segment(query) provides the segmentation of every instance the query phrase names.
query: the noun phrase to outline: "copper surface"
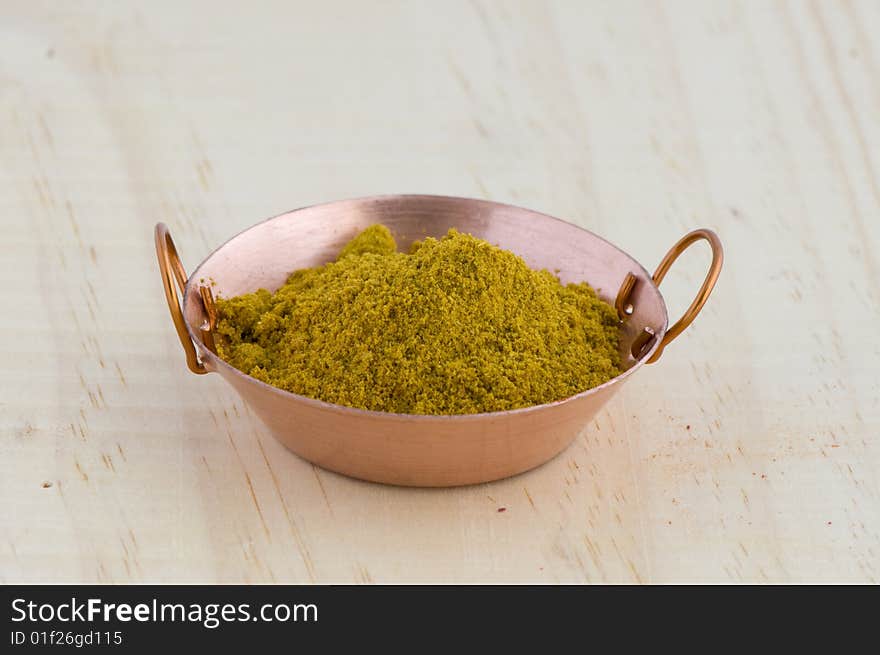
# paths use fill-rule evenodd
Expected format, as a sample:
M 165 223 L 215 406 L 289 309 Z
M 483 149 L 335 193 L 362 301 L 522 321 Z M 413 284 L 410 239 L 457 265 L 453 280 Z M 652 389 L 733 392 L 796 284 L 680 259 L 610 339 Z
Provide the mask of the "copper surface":
M 300 456 L 324 468 L 371 481 L 410 486 L 451 486 L 478 483 L 511 476 L 542 464 L 566 448 L 625 381 L 659 349 L 667 330 L 666 305 L 652 277 L 629 255 L 587 230 L 531 210 L 486 201 L 440 196 L 394 195 L 341 201 L 299 209 L 259 223 L 226 242 L 198 266 L 186 283 L 183 303 L 184 331 L 178 330 L 192 371 L 217 371 L 245 399 L 278 440 Z M 588 281 L 608 303 L 614 303 L 617 290 L 630 273 L 635 279 L 627 297 L 633 311 L 621 325 L 621 358 L 625 371 L 607 383 L 561 401 L 511 411 L 468 415 L 436 416 L 397 414 L 362 410 L 327 403 L 271 387 L 235 369 L 214 354 L 202 341 L 201 331 L 209 319 L 197 280 L 212 279 L 214 291 L 226 298 L 262 288 L 273 290 L 281 286 L 293 269 L 315 266 L 332 260 L 344 244 L 363 229 L 379 221 L 389 227 L 403 251 L 416 239 L 442 236 L 452 226 L 519 254 L 531 268 L 555 270 L 563 283 Z M 169 271 L 176 271 L 179 259 L 166 227 L 158 225 L 156 235 L 159 260 L 169 306 L 177 328 L 180 309 Z M 648 328 L 656 336 L 636 359 L 632 354 L 634 344 Z M 660 280 L 677 255 L 670 251 L 664 270 L 658 270 Z
M 214 340 L 214 332 L 218 318 L 217 310 L 215 305 L 213 292 L 209 286 L 199 285 L 199 292 L 207 318 L 206 321 L 200 329 L 202 339 L 208 349 L 215 353 L 217 352 Z
M 671 266 L 684 251 L 693 244 L 700 240 L 708 241 L 712 250 L 712 260 L 708 273 L 695 298 L 682 317 L 670 328 L 666 332 L 661 341 L 660 345 L 648 361 L 648 363 L 655 363 L 664 351 L 665 347 L 689 326 L 700 311 L 707 300 L 717 281 L 723 265 L 723 247 L 716 233 L 707 229 L 697 229 L 687 234 L 670 249 L 657 268 L 652 278 L 655 285 L 659 286 Z
M 177 286 L 183 291 L 187 285 L 187 277 L 175 245 L 166 225 L 162 223 L 158 223 L 155 228 L 155 244 L 160 272 L 162 278 L 166 299 L 177 333 L 185 352 L 187 365 L 192 372 L 198 374 L 204 374 L 208 372 L 200 360 L 187 329 L 181 309 L 178 295 Z
M 621 321 L 625 321 L 633 312 L 634 308 L 630 301 L 633 289 L 637 281 L 637 277 L 631 273 L 627 273 L 626 277 L 620 287 L 614 303 L 616 310 Z
M 630 353 L 634 358 L 639 359 L 647 352 L 651 345 L 656 339 L 656 334 L 652 327 L 646 326 L 633 342 Z

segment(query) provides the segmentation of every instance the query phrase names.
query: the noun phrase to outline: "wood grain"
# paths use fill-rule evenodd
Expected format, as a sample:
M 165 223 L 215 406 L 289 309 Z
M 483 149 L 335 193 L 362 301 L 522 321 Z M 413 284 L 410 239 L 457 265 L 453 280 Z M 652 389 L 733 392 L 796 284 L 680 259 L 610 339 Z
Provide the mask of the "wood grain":
M 0 582 L 499 582 L 880 581 L 880 193 L 880 6 L 871 2 L 522 2 L 272 3 L 216 9 L 216 3 L 61 3 L 5 1 L 0 33 L 0 187 L 3 311 L 0 333 Z M 454 490 L 412 490 L 363 483 L 317 469 L 282 449 L 219 377 L 189 375 L 164 303 L 150 236 L 155 221 L 168 223 L 190 268 L 229 236 L 270 215 L 315 202 L 388 192 L 422 192 L 481 197 L 536 208 L 600 232 L 651 268 L 683 233 L 699 225 L 717 229 L 726 247 L 726 267 L 713 296 L 695 324 L 616 398 L 568 451 L 536 471 L 502 482 Z M 683 256 L 662 286 L 674 315 L 685 307 L 702 279 L 709 252 Z

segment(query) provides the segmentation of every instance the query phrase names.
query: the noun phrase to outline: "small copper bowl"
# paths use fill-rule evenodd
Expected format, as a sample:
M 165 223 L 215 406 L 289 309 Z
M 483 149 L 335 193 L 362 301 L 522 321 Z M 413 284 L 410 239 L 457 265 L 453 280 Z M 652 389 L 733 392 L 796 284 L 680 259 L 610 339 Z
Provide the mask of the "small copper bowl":
M 166 225 L 159 223 L 155 231 L 158 259 L 168 304 L 190 368 L 195 373 L 217 372 L 227 380 L 266 424 L 276 438 L 296 454 L 324 468 L 361 479 L 399 485 L 440 487 L 472 484 L 504 478 L 536 467 L 563 451 L 627 379 L 644 364 L 656 361 L 665 346 L 688 326 L 704 304 L 720 272 L 723 255 L 718 237 L 710 230 L 695 230 L 672 247 L 653 276 L 625 252 L 585 229 L 528 209 L 480 200 L 424 195 L 391 195 L 341 201 L 291 211 L 251 227 L 220 246 L 187 277 Z M 214 290 L 227 298 L 262 288 L 273 290 L 282 285 L 292 270 L 330 262 L 349 239 L 374 222 L 388 225 L 403 251 L 415 240 L 428 236 L 441 237 L 453 226 L 520 255 L 531 268 L 557 271 L 562 283 L 586 281 L 617 308 L 621 321 L 623 373 L 602 385 L 557 402 L 504 412 L 441 416 L 394 414 L 350 408 L 316 400 L 272 387 L 230 366 L 213 352 L 211 298 L 205 283 L 210 280 Z M 713 251 L 713 263 L 698 295 L 681 320 L 669 329 L 666 305 L 657 286 L 681 251 L 701 238 L 709 242 Z M 182 311 L 175 281 L 183 291 Z

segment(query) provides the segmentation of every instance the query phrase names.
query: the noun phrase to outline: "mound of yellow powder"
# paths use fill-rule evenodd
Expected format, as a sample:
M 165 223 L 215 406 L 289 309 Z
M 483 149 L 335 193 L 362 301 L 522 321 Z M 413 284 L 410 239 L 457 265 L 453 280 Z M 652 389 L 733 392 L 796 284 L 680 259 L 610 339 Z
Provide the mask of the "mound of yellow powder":
M 507 410 L 559 400 L 601 384 L 621 372 L 618 352 L 619 324 L 616 312 L 585 283 L 563 286 L 551 272 L 531 270 L 520 257 L 453 228 L 441 239 L 428 238 L 414 244 L 408 254 L 398 253 L 394 239 L 385 226 L 373 225 L 347 244 L 335 261 L 319 267 L 295 271 L 275 293 L 262 289 L 250 294 L 218 301 L 217 347 L 219 355 L 241 371 L 276 387 L 317 399 L 363 409 L 412 414 L 461 414 Z

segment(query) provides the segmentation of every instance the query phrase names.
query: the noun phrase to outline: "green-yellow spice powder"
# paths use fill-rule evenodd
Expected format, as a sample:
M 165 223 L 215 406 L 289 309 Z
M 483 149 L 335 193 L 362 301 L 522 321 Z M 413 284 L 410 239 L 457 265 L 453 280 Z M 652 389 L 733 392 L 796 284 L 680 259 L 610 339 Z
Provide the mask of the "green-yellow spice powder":
M 619 324 L 616 312 L 586 283 L 563 285 L 551 272 L 531 270 L 519 256 L 452 228 L 442 239 L 429 238 L 413 244 L 409 253 L 398 253 L 394 238 L 385 226 L 374 224 L 347 244 L 333 263 L 293 272 L 275 293 L 264 290 L 218 301 L 218 355 L 238 369 L 273 386 L 316 399 L 358 408 L 397 413 L 447 415 L 509 410 L 560 400 L 601 384 L 620 373 Z

